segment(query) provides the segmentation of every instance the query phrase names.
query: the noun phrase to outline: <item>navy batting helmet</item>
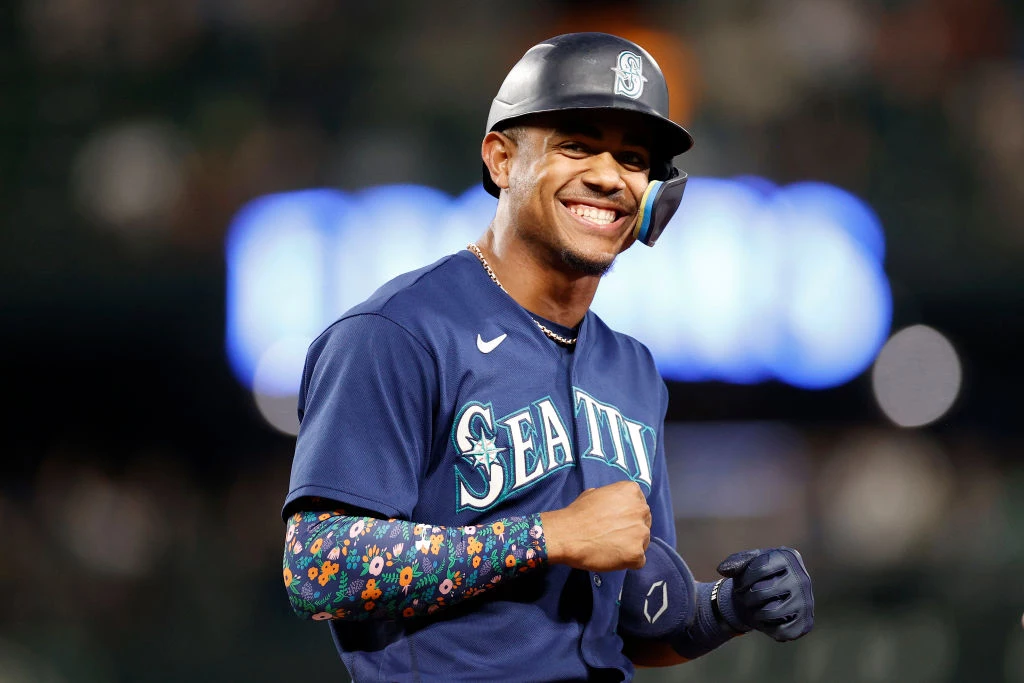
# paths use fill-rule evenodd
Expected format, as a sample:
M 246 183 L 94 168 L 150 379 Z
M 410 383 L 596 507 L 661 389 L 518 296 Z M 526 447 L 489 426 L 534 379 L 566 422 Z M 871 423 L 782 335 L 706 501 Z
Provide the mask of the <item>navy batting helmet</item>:
M 644 49 L 632 42 L 614 35 L 593 32 L 564 34 L 544 41 L 529 49 L 510 71 L 492 103 L 487 122 L 487 132 L 505 129 L 532 115 L 557 111 L 614 110 L 635 112 L 643 116 L 654 132 L 655 138 L 650 176 L 652 183 L 644 197 L 635 230 L 640 241 L 652 245 L 677 207 L 687 178 L 671 165 L 671 158 L 693 147 L 693 139 L 688 131 L 668 118 L 669 102 L 667 85 L 659 66 Z M 484 164 L 482 177 L 484 188 L 497 198 L 500 193 Z

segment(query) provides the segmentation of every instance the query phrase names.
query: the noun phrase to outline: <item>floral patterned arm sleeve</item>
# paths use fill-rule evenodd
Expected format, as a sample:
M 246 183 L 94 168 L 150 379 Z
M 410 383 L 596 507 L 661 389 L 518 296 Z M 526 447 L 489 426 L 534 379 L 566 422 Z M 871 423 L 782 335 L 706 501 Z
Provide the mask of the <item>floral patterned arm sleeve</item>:
M 283 562 L 284 581 L 293 610 L 301 617 L 315 619 L 400 619 L 429 614 L 483 592 L 512 577 L 545 565 L 547 556 L 540 516 L 510 517 L 484 525 L 449 528 L 391 519 L 347 515 L 341 511 L 296 513 L 288 519 Z

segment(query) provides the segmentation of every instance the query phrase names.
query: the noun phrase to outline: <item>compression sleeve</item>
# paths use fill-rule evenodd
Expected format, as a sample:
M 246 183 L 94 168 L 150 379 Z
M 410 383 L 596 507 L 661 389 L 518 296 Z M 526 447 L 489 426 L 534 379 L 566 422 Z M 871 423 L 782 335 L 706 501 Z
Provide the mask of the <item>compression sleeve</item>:
M 288 518 L 283 563 L 283 579 L 293 609 L 298 616 L 317 620 L 332 619 L 354 620 L 410 618 L 432 613 L 490 589 L 520 573 L 531 571 L 546 564 L 547 555 L 540 515 L 504 518 L 484 525 L 447 528 L 398 520 L 346 515 L 341 510 L 330 512 L 299 512 Z

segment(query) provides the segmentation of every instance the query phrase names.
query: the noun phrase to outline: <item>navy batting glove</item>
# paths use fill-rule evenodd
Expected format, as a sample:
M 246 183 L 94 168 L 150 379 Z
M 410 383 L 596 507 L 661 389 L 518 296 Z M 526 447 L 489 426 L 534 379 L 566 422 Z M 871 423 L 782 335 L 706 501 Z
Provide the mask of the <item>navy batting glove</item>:
M 720 583 L 717 604 L 718 616 L 737 632 L 756 629 L 781 642 L 797 639 L 809 632 L 814 624 L 814 601 L 811 580 L 799 552 L 786 546 L 764 550 L 748 550 L 730 555 L 718 567 L 718 572 L 725 578 Z

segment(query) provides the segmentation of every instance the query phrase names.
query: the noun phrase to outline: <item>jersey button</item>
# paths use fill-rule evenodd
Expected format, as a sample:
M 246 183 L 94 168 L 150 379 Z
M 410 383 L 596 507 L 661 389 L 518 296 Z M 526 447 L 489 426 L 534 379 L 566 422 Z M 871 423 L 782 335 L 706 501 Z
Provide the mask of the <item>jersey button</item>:
M 600 587 L 602 584 L 602 579 L 600 575 L 595 573 L 593 577 L 593 582 L 596 587 Z

